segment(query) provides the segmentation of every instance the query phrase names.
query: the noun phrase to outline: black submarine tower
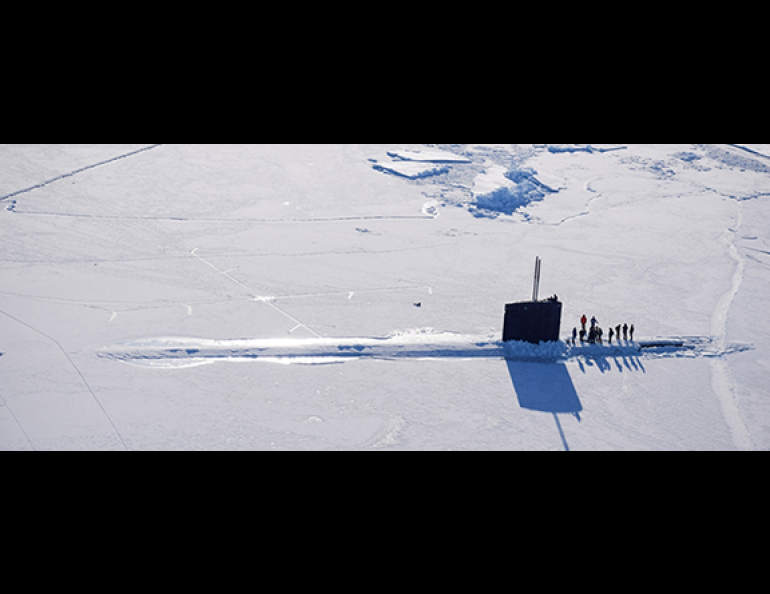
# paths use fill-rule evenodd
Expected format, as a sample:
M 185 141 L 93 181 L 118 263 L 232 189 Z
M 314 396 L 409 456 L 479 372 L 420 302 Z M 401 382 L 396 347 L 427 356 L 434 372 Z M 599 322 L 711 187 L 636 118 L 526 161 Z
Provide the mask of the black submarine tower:
M 533 295 L 532 301 L 506 304 L 503 334 L 503 342 L 520 341 L 538 344 L 546 342 L 555 342 L 560 340 L 561 324 L 563 305 L 556 296 L 540 302 L 539 295 L 542 265 L 542 260 L 537 256 L 535 268 Z

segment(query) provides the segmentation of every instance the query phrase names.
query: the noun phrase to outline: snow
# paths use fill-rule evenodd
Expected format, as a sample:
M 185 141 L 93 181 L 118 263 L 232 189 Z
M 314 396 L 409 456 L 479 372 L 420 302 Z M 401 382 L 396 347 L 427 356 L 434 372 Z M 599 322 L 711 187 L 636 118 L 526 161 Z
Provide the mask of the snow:
M 471 161 L 465 157 L 445 151 L 435 150 L 412 151 L 400 150 L 388 151 L 388 156 L 398 159 L 408 161 L 438 163 L 470 163 Z
M 761 156 L 770 158 L 770 144 L 735 144 L 734 146 L 748 151 L 754 154 Z
M 405 161 L 396 161 L 389 163 L 377 163 L 373 166 L 375 170 L 387 172 L 410 179 L 417 179 L 441 175 L 449 172 L 449 168 L 445 166 L 439 167 L 421 161 L 417 162 Z
M 325 337 L 298 339 L 285 338 L 271 339 L 210 340 L 190 338 L 160 338 L 108 346 L 98 351 L 99 357 L 142 366 L 169 368 L 186 367 L 223 362 L 263 362 L 312 365 L 343 363 L 365 359 L 384 360 L 418 359 L 423 361 L 450 359 L 489 359 L 551 363 L 560 361 L 579 360 L 605 368 L 610 368 L 610 359 L 620 368 L 619 358 L 630 370 L 629 359 L 638 370 L 637 364 L 642 358 L 651 359 L 670 357 L 706 357 L 721 358 L 725 355 L 752 350 L 749 344 L 727 344 L 708 337 L 665 338 L 638 342 L 626 341 L 603 345 L 554 343 L 536 345 L 514 342 L 505 343 L 491 335 L 470 336 L 436 332 L 432 329 L 417 329 L 382 338 L 352 337 L 343 338 Z
M 388 173 L 414 180 L 442 175 L 450 172 L 450 168 L 446 166 L 436 166 L 436 164 L 465 164 L 471 162 L 466 158 L 446 151 L 432 150 L 419 151 L 399 150 L 395 150 L 386 152 L 391 161 L 381 162 L 377 159 L 371 158 L 370 162 L 374 163 L 373 168 L 377 171 Z
M 477 176 L 473 183 L 473 193 L 476 198 L 485 195 L 490 194 L 501 188 L 513 188 L 517 185 L 506 177 L 508 171 L 505 167 L 488 162 L 484 171 Z
M 744 450 L 770 448 L 770 321 L 762 313 L 770 278 L 770 145 L 727 144 L 183 145 L 0 145 L 0 450 L 319 449 Z M 535 256 L 544 259 L 542 295 L 557 293 L 565 304 L 565 338 L 582 314 L 595 315 L 605 327 L 635 322 L 639 343 L 588 346 L 500 344 L 504 303 L 528 298 Z

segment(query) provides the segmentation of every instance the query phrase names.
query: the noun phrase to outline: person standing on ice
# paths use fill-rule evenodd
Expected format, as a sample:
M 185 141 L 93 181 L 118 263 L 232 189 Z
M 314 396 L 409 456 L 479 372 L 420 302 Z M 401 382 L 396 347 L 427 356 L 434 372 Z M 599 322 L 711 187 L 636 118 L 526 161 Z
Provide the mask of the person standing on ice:
M 623 328 L 623 332 L 624 340 L 627 341 L 628 341 L 628 334 L 629 328 L 628 324 L 624 324 Z
M 588 319 L 586 315 L 583 315 L 581 319 L 582 330 L 585 331 L 586 331 L 586 327 L 588 322 Z
M 632 343 L 634 340 L 635 330 L 635 326 L 633 323 L 630 328 L 630 339 Z
M 598 321 L 595 316 L 593 318 L 592 316 L 591 325 L 592 329 L 596 328 L 598 324 Z
M 611 347 L 613 339 L 615 335 L 613 328 L 610 328 L 608 337 L 609 339 L 609 344 Z
M 573 328 L 572 335 L 572 345 L 575 347 L 578 334 L 578 332 L 577 328 Z
M 621 325 L 618 325 L 615 329 L 615 334 L 617 338 L 618 343 L 620 342 L 621 338 Z

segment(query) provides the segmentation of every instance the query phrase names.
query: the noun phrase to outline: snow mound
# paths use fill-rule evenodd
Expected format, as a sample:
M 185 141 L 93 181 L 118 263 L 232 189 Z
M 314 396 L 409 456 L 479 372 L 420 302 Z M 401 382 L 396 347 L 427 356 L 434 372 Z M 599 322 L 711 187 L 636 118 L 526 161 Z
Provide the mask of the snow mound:
M 427 336 L 437 336 L 442 335 L 446 336 L 448 334 L 437 331 L 435 328 L 429 327 L 424 328 L 418 328 L 403 330 L 397 330 L 392 332 L 387 335 L 386 339 L 397 339 L 420 338 Z
M 370 159 L 375 170 L 414 180 L 433 177 L 449 173 L 451 169 L 447 164 L 468 164 L 472 162 L 463 156 L 439 150 L 417 151 L 397 150 L 399 151 L 390 151 L 386 154 L 391 158 L 391 162 L 380 162 L 376 159 Z
M 537 171 L 530 168 L 517 168 L 507 169 L 499 165 L 491 165 L 474 180 L 473 193 L 474 201 L 470 208 L 471 214 L 478 218 L 495 218 L 501 215 L 511 215 L 532 203 L 543 201 L 547 195 L 558 192 L 537 179 Z
M 570 153 L 577 153 L 582 152 L 591 154 L 596 153 L 603 153 L 626 149 L 627 147 L 623 146 L 619 147 L 601 148 L 596 148 L 590 144 L 586 145 L 566 144 L 548 144 L 548 151 L 553 154 Z
M 441 163 L 457 163 L 468 164 L 473 162 L 466 157 L 452 153 L 438 150 L 420 151 L 409 151 L 399 150 L 397 151 L 390 151 L 386 154 L 392 158 L 398 160 L 418 162 Z
M 373 165 L 374 169 L 381 172 L 393 174 L 402 177 L 413 180 L 432 177 L 444 174 L 449 172 L 450 168 L 446 166 L 437 166 L 432 163 L 401 161 L 390 163 L 377 163 Z
M 734 144 L 730 146 L 736 147 L 754 154 L 760 156 L 770 158 L 770 144 Z
M 106 348 L 97 353 L 99 357 L 148 367 L 163 368 L 187 367 L 213 361 L 253 361 L 302 364 L 335 363 L 362 358 L 383 360 L 403 359 L 486 358 L 503 358 L 501 344 L 486 336 L 471 336 L 448 333 L 438 333 L 431 329 L 420 329 L 394 333 L 384 338 L 340 338 L 213 340 L 164 338 L 133 342 Z
M 440 203 L 436 200 L 431 200 L 423 205 L 422 212 L 423 215 L 430 216 L 435 218 L 439 216 L 439 209 Z
M 502 359 L 514 361 L 552 363 L 573 360 L 594 361 L 600 366 L 609 359 L 630 359 L 672 357 L 720 357 L 752 349 L 750 345 L 734 344 L 720 349 L 716 341 L 710 338 L 664 339 L 642 343 L 631 342 L 613 345 L 572 345 L 562 342 L 535 344 L 516 342 L 503 343 L 488 335 L 473 336 L 437 331 L 431 328 L 395 331 L 384 338 L 337 338 L 213 340 L 174 338 L 151 339 L 106 347 L 96 353 L 101 358 L 157 369 L 178 369 L 225 361 L 234 362 L 259 362 L 312 365 L 336 363 L 365 359 L 384 360 L 421 360 Z

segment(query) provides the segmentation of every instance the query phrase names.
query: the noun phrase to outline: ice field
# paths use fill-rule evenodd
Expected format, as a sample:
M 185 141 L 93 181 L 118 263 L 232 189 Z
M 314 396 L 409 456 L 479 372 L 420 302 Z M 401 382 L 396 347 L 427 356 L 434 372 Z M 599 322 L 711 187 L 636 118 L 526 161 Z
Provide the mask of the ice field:
M 770 317 L 763 310 L 770 281 L 770 144 L 598 144 L 78 145 L 0 145 L 0 450 L 682 450 L 766 450 L 770 448 Z M 532 265 L 537 255 L 544 260 L 542 295 L 557 294 L 564 303 L 564 339 L 584 313 L 606 328 L 634 323 L 637 342 L 602 346 L 504 345 L 500 341 L 504 303 L 531 298 Z

